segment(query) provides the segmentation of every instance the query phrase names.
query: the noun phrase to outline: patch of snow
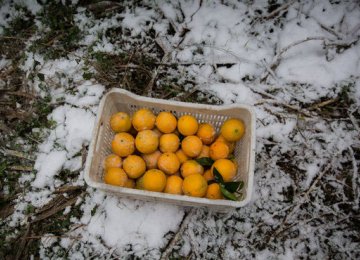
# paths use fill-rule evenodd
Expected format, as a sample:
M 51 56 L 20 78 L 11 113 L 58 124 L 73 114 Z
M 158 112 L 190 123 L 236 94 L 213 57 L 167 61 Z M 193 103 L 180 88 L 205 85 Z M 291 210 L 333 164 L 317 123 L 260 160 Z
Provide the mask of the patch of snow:
M 53 187 L 53 182 L 54 176 L 61 170 L 66 160 L 66 151 L 53 151 L 48 154 L 43 153 L 39 154 L 34 167 L 37 171 L 36 177 L 31 186 L 38 188 L 43 188 L 46 186 Z

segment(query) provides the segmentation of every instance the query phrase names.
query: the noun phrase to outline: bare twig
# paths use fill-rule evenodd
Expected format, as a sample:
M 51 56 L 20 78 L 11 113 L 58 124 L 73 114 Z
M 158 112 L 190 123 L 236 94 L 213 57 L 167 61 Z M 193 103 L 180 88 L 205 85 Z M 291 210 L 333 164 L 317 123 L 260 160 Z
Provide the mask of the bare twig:
M 313 105 L 308 108 L 308 110 L 311 110 L 323 107 L 331 104 L 339 100 L 337 99 L 339 98 L 333 98 L 335 99 L 331 99 L 318 103 Z
M 269 66 L 269 68 L 273 71 L 277 70 L 276 69 L 279 65 L 283 54 L 287 52 L 290 49 L 296 46 L 309 41 L 324 41 L 327 39 L 324 37 L 318 37 L 314 36 L 316 37 L 308 37 L 304 39 L 294 42 L 290 44 L 278 51 L 278 53 L 274 56 L 273 60 Z M 266 79 L 270 74 L 268 71 L 264 76 L 261 77 L 260 82 L 264 82 Z
M 86 192 L 81 192 L 81 193 L 76 195 L 69 199 L 66 198 L 62 196 L 63 198 L 59 205 L 55 205 L 54 207 L 50 207 L 50 208 L 44 211 L 35 218 L 32 222 L 33 223 L 38 222 L 51 216 L 71 205 L 75 204 L 78 199 L 79 195 L 80 197 Z
M 22 171 L 29 172 L 33 171 L 33 167 L 31 166 L 13 165 L 15 166 L 9 166 L 8 169 L 15 171 Z
M 287 214 L 282 222 L 272 234 L 270 238 L 269 236 L 269 241 L 275 238 L 279 234 L 283 232 L 283 229 L 287 228 L 285 226 L 292 215 L 309 199 L 309 195 L 314 189 L 323 176 L 323 175 L 329 171 L 332 166 L 333 165 L 329 162 L 328 162 L 323 170 L 319 173 L 317 177 L 313 182 L 311 186 L 304 192 L 300 195 L 299 202 L 293 206 L 289 212 Z
M 357 182 L 359 173 L 358 171 L 357 162 L 355 157 L 354 152 L 351 146 L 349 146 L 349 150 L 351 157 L 353 170 L 352 183 L 352 188 L 354 196 L 354 209 L 358 209 L 359 207 L 360 196 L 359 195 L 359 190 Z
M 54 238 L 68 238 L 77 240 L 81 239 L 81 236 L 73 237 L 75 236 L 65 235 L 58 236 L 54 235 L 40 235 L 36 236 L 28 236 L 24 238 L 27 239 L 41 239 L 45 237 Z
M 20 158 L 25 159 L 30 161 L 34 161 L 34 159 L 28 155 L 22 152 L 21 152 L 14 150 L 7 149 L 2 147 L 1 149 L 0 147 L 0 152 L 4 154 L 6 156 L 11 156 Z
M 291 1 L 287 3 L 286 3 L 273 11 L 267 15 L 262 17 L 264 19 L 270 19 L 276 16 L 282 11 L 284 11 L 289 8 L 292 4 L 296 2 L 297 1 L 293 0 Z
M 73 186 L 65 185 L 60 187 L 54 191 L 54 194 L 59 194 L 63 193 L 70 192 L 83 189 L 85 187 L 81 186 Z
M 28 224 L 26 228 L 26 230 L 23 236 L 20 240 L 20 242 L 17 247 L 18 250 L 16 254 L 15 259 L 16 260 L 23 259 L 21 258 L 25 248 L 28 241 L 27 241 L 26 237 L 28 237 L 31 229 L 31 224 Z

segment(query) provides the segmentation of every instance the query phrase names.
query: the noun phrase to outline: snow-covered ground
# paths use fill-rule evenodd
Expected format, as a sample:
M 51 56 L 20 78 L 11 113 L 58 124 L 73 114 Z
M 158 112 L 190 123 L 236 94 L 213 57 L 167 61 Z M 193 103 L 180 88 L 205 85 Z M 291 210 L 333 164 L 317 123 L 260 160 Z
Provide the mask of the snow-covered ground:
M 35 1 L 20 1 L 14 1 L 29 10 L 35 17 L 37 31 L 27 42 L 27 47 L 21 68 L 26 74 L 44 75 L 33 78 L 29 83 L 41 97 L 50 95 L 55 108 L 48 117 L 56 123 L 38 149 L 33 174 L 24 175 L 19 182 L 32 184 L 16 201 L 16 211 L 3 221 L 14 227 L 24 226 L 29 220 L 26 216 L 26 207 L 30 204 L 37 208 L 43 207 L 55 196 L 54 191 L 65 184 L 84 186 L 82 150 L 89 144 L 99 101 L 108 88 L 94 77 L 87 77 L 85 72 L 97 73 L 89 58 L 94 51 L 116 55 L 141 50 L 164 64 L 179 64 L 173 68 L 161 66 L 157 69 L 182 78 L 178 82 L 196 82 L 184 88 L 188 91 L 198 90 L 202 95 L 211 94 L 225 103 L 245 103 L 254 105 L 257 117 L 255 182 L 252 201 L 248 206 L 223 214 L 200 209 L 187 209 L 171 205 L 123 199 L 86 187 L 86 191 L 73 206 L 80 207 L 81 217 L 71 217 L 72 227 L 63 237 L 41 234 L 40 258 L 56 258 L 58 252 L 65 250 L 70 259 L 145 257 L 157 259 L 161 257 L 180 256 L 195 259 L 285 259 L 316 258 L 355 259 L 360 257 L 359 201 L 360 195 L 359 161 L 360 51 L 360 4 L 356 1 L 242 1 L 145 1 L 138 5 L 105 1 L 98 4 L 78 5 L 72 21 L 81 31 L 78 47 L 63 57 L 50 59 L 29 47 L 49 29 L 41 19 L 42 7 Z M 0 12 L 0 34 L 9 26 L 12 19 L 21 15 L 13 3 L 2 1 Z M 58 176 L 63 169 L 80 174 L 66 180 Z M 97 16 L 88 10 L 105 7 L 105 15 Z M 329 117 L 323 110 L 327 103 L 334 108 Z M 0 58 L 0 70 L 9 64 L 5 57 Z M 52 82 L 49 88 L 43 88 L 43 81 Z M 161 86 L 162 80 L 160 75 L 154 85 Z M 62 214 L 69 214 L 73 208 L 67 207 Z M 113 35 L 108 31 L 116 31 L 116 40 Z M 155 90 L 148 95 L 158 96 Z M 153 51 L 157 44 L 160 51 Z

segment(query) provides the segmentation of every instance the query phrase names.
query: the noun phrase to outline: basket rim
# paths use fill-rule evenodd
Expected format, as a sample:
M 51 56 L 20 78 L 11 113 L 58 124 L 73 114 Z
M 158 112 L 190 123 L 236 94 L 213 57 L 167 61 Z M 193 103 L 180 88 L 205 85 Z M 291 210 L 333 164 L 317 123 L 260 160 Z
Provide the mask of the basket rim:
M 192 103 L 170 100 L 166 100 L 141 96 L 120 88 L 113 88 L 104 95 L 100 101 L 92 133 L 92 138 L 89 147 L 84 170 L 84 180 L 89 186 L 103 190 L 116 193 L 121 192 L 126 192 L 126 195 L 130 195 L 147 196 L 153 198 L 167 199 L 176 202 L 184 203 L 189 202 L 203 206 L 207 205 L 211 206 L 238 208 L 243 207 L 251 201 L 253 190 L 255 154 L 255 112 L 253 107 L 247 104 L 242 104 L 238 103 L 234 104 L 218 105 L 213 105 Z M 117 187 L 107 184 L 93 181 L 90 177 L 90 168 L 94 153 L 97 141 L 101 118 L 106 103 L 107 97 L 115 93 L 125 95 L 139 101 L 143 101 L 160 104 L 175 105 L 183 107 L 187 107 L 211 110 L 214 111 L 218 111 L 236 108 L 241 108 L 249 111 L 251 119 L 250 132 L 252 133 L 250 137 L 250 147 L 248 177 L 248 188 L 246 198 L 240 201 L 222 200 L 212 200 L 205 198 L 198 198 L 187 196 L 170 194 L 140 190 L 121 187 Z

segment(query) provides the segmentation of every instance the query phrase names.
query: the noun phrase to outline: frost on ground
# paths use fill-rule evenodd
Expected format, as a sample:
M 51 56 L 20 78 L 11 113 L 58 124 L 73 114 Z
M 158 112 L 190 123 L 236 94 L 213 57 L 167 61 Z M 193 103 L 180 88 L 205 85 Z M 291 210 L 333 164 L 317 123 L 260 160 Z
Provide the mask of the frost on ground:
M 19 65 L 26 77 L 28 86 L 40 97 L 45 98 L 53 108 L 47 117 L 51 128 L 31 130 L 43 133 L 44 137 L 37 149 L 33 172 L 20 175 L 19 182 L 23 190 L 17 194 L 13 213 L 1 220 L 1 230 L 6 241 L 19 241 L 18 257 L 26 254 L 49 258 L 61 257 L 74 259 L 144 257 L 157 259 L 163 257 L 246 259 L 286 259 L 313 258 L 358 259 L 360 255 L 360 231 L 359 212 L 360 182 L 358 169 L 360 157 L 359 127 L 360 85 L 360 7 L 357 1 L 228 1 L 145 1 L 138 5 L 131 3 L 77 1 L 65 6 L 62 2 L 41 6 L 35 1 L 4 1 L 0 10 L 0 38 L 12 37 L 24 44 L 24 54 Z M 253 197 L 249 206 L 221 214 L 201 209 L 186 209 L 176 206 L 117 198 L 86 186 L 83 179 L 83 168 L 99 101 L 110 87 L 121 87 L 139 94 L 166 99 L 216 104 L 243 103 L 254 105 L 257 118 L 256 168 Z M 24 23 L 32 22 L 35 28 L 27 38 L 7 34 L 20 21 Z M 51 228 L 40 228 L 39 223 L 60 216 L 62 220 Z M 0 70 L 5 71 L 11 64 L 10 58 L 2 53 Z M 9 190 L 4 176 L 3 196 Z M 8 83 L 1 79 L 0 84 L 6 89 Z

